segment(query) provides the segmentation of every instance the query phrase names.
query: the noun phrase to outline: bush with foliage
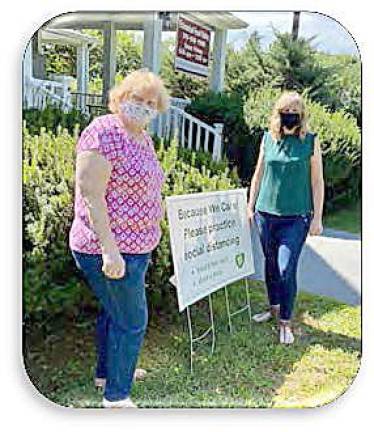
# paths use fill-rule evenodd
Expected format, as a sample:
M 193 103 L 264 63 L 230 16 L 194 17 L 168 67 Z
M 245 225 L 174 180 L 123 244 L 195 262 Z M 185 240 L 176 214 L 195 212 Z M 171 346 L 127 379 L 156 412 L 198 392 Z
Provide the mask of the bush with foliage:
M 325 91 L 323 97 L 318 98 L 322 104 L 327 106 L 329 110 L 333 111 L 338 110 L 343 110 L 355 117 L 359 126 L 361 127 L 361 63 L 358 57 L 350 55 L 335 55 L 318 53 L 316 59 L 319 63 L 324 64 L 329 68 L 330 72 L 324 84 Z
M 250 180 L 254 170 L 254 161 L 256 145 L 252 143 L 252 137 L 243 115 L 243 97 L 238 93 L 228 93 L 224 92 L 218 93 L 214 93 L 209 91 L 191 102 L 191 103 L 185 110 L 203 121 L 211 125 L 216 122 L 224 124 L 223 133 L 224 153 L 230 162 L 230 166 L 237 167 L 239 176 L 244 184 Z
M 26 319 L 32 315 L 41 317 L 68 310 L 74 310 L 84 305 L 94 305 L 93 298 L 88 290 L 81 290 L 77 280 L 78 274 L 68 248 L 68 235 L 73 216 L 75 143 L 77 138 L 78 127 L 73 135 L 59 128 L 56 134 L 43 130 L 40 135 L 31 135 L 26 128 L 24 132 L 23 187 L 23 212 L 24 228 L 23 239 L 24 271 L 24 302 Z M 229 168 L 223 169 L 222 164 L 209 160 L 206 168 L 204 159 L 200 156 L 195 156 L 184 149 L 180 154 L 174 141 L 166 149 L 162 141 L 157 141 L 157 153 L 166 176 L 163 192 L 163 196 L 213 190 L 231 189 L 239 185 L 235 172 L 229 173 Z M 153 253 L 153 262 L 147 275 L 149 283 L 149 302 L 151 311 L 167 310 L 174 311 L 175 294 L 168 281 L 172 273 L 172 261 L 169 240 L 168 223 L 166 219 L 161 223 L 163 234 L 161 242 Z
M 74 174 L 74 145 L 76 138 L 64 130 L 59 129 L 55 135 L 42 129 L 41 135 L 32 135 L 24 128 L 23 143 L 23 260 L 24 270 L 23 275 L 25 316 L 36 315 L 41 319 L 60 310 L 66 304 L 72 305 L 80 303 L 81 292 L 77 291 L 71 259 L 68 253 L 67 234 L 73 210 L 72 197 Z
M 327 206 L 330 207 L 348 199 L 355 199 L 360 195 L 361 177 L 361 137 L 360 130 L 354 117 L 342 110 L 331 112 L 319 103 L 311 101 L 309 97 L 305 95 L 309 119 L 309 124 L 312 131 L 318 134 L 321 143 L 323 155 L 326 190 Z M 261 138 L 264 130 L 268 129 L 269 117 L 276 99 L 281 95 L 280 89 L 265 88 L 248 95 L 244 108 L 244 113 L 247 124 L 258 142 Z
M 39 135 L 42 129 L 47 130 L 51 132 L 56 133 L 59 127 L 63 129 L 67 129 L 69 133 L 73 133 L 77 126 L 82 129 L 90 122 L 90 118 L 77 109 L 73 109 L 70 111 L 65 113 L 59 107 L 47 106 L 45 109 L 41 110 L 34 108 L 23 109 L 23 120 L 27 125 L 28 133 L 32 135 Z

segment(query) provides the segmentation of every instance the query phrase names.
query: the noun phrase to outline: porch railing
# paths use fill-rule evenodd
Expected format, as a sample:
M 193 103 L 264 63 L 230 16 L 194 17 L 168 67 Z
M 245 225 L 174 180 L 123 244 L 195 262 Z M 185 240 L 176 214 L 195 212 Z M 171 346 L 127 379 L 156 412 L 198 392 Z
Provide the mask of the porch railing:
M 169 140 L 175 137 L 181 147 L 197 151 L 201 150 L 208 153 L 211 153 L 214 160 L 219 161 L 222 156 L 222 134 L 223 124 L 216 123 L 212 126 L 187 113 L 184 109 L 190 104 L 189 100 L 178 98 L 171 98 L 171 104 L 168 110 L 164 113 L 159 115 L 152 124 L 152 132 L 155 132 L 158 136 Z M 33 79 L 25 85 L 24 98 L 24 106 L 27 108 L 36 108 L 42 110 L 48 105 L 57 106 L 66 112 L 74 108 L 78 109 L 87 115 L 97 116 L 107 112 L 107 107 L 104 105 L 102 95 L 90 93 L 69 92 L 67 86 L 60 82 L 44 80 Z
M 205 123 L 178 107 L 171 105 L 169 109 L 164 113 L 158 116 L 155 122 L 156 132 L 157 136 L 165 138 L 169 140 L 176 137 L 181 147 L 197 151 L 200 150 L 212 154 L 213 160 L 217 161 L 221 160 L 222 154 L 222 139 L 223 123 L 216 123 L 212 126 Z
M 102 94 L 74 92 L 73 92 L 71 94 L 72 98 L 72 102 L 75 108 L 76 108 L 88 115 L 96 116 L 104 114 L 107 112 L 107 108 L 104 103 Z
M 34 78 L 25 83 L 23 98 L 24 108 L 35 108 L 40 110 L 45 109 L 49 104 L 61 108 L 65 113 L 73 108 L 70 92 L 69 94 L 67 87 L 63 84 L 55 81 L 42 80 Z

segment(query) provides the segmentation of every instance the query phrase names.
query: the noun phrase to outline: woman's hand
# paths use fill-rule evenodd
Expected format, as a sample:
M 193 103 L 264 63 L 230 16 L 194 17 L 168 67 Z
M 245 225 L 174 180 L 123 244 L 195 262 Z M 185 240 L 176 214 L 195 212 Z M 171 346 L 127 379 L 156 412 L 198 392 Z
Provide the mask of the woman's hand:
M 264 136 L 260 146 L 260 150 L 255 170 L 251 180 L 250 187 L 249 199 L 247 203 L 247 216 L 250 224 L 254 223 L 254 216 L 255 212 L 254 210 L 257 198 L 259 192 L 264 170 L 265 161 L 264 156 Z
M 103 263 L 102 270 L 105 275 L 109 278 L 116 279 L 121 279 L 125 274 L 125 262 L 121 254 L 118 249 L 117 250 L 113 250 L 109 252 L 103 252 L 102 255 Z
M 319 235 L 322 233 L 323 229 L 322 221 L 321 218 L 319 218 L 313 217 L 309 230 L 309 234 L 313 236 L 314 235 Z
M 254 220 L 254 211 L 252 207 L 248 206 L 247 207 L 247 215 L 250 225 Z

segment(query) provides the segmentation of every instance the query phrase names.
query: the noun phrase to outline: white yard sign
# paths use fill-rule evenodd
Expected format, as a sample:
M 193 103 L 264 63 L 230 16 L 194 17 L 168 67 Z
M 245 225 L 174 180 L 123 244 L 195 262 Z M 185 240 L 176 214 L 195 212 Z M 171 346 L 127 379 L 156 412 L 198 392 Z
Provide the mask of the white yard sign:
M 177 290 L 179 308 L 180 312 L 189 305 L 228 284 L 254 273 L 254 267 L 249 223 L 246 210 L 247 203 L 246 196 L 246 189 L 237 189 L 233 190 L 191 194 L 166 197 L 167 213 L 169 222 L 171 243 Z

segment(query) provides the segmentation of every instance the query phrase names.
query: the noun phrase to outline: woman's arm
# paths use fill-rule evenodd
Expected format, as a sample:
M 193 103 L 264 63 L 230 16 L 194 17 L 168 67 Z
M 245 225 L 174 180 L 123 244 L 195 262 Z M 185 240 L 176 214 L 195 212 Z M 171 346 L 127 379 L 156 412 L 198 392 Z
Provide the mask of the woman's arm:
M 254 212 L 255 205 L 257 198 L 262 178 L 264 169 L 264 140 L 262 140 L 258 160 L 256 166 L 255 171 L 251 180 L 249 200 L 247 206 L 247 214 L 250 221 L 252 220 Z
M 93 229 L 97 235 L 101 244 L 103 259 L 103 271 L 108 277 L 115 278 L 123 277 L 124 273 L 124 262 L 118 248 L 110 228 L 110 223 L 106 204 L 105 195 L 106 188 L 111 174 L 111 164 L 98 152 L 93 150 L 78 152 L 76 166 L 76 181 L 87 207 L 89 220 Z
M 322 154 L 320 144 L 318 139 L 316 136 L 314 146 L 314 153 L 311 158 L 311 180 L 313 200 L 314 213 L 309 232 L 312 235 L 319 235 L 323 232 L 322 220 L 324 200 L 324 184 L 323 171 Z

